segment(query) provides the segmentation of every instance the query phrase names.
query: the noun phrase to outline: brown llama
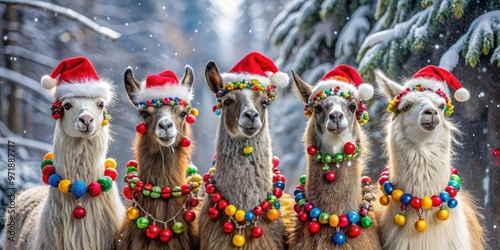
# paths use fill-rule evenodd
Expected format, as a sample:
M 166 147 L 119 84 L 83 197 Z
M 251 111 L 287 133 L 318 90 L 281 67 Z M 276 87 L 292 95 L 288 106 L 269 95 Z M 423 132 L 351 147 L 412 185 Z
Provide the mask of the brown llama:
M 216 96 L 219 104 L 214 107 L 214 112 L 220 116 L 216 139 L 216 160 L 213 168 L 204 178 L 207 196 L 203 202 L 200 214 L 200 244 L 202 249 L 285 249 L 285 229 L 284 222 L 291 211 L 291 202 L 287 202 L 282 190 L 284 186 L 284 178 L 277 169 L 273 169 L 271 146 L 267 115 L 267 108 L 275 96 L 275 84 L 279 87 L 288 85 L 288 76 L 278 70 L 270 59 L 256 52 L 252 52 L 245 57 L 228 73 L 221 74 L 213 61 L 208 62 L 205 72 L 205 77 L 208 87 Z
M 50 76 L 43 76 L 42 81 L 43 88 L 55 90 L 55 101 L 52 106 L 52 117 L 57 120 L 54 137 L 53 155 L 47 153 L 42 164 L 43 181 L 52 187 L 36 187 L 25 191 L 18 196 L 17 204 L 23 208 L 22 214 L 17 214 L 23 222 L 18 232 L 19 238 L 15 243 L 7 241 L 4 249 L 114 249 L 113 239 L 117 229 L 120 216 L 125 212 L 117 189 L 112 180 L 116 178 L 116 170 L 104 167 L 117 167 L 114 161 L 105 161 L 110 135 L 105 106 L 112 102 L 114 93 L 111 83 L 101 80 L 88 60 L 82 56 L 63 60 Z
M 304 135 L 304 144 L 307 149 L 307 181 L 305 176 L 301 176 L 300 183 L 295 192 L 296 204 L 294 208 L 298 215 L 295 219 L 289 242 L 290 249 L 382 249 L 379 237 L 377 232 L 378 226 L 372 211 L 371 201 L 375 198 L 370 191 L 371 178 L 360 176 L 366 169 L 366 163 L 369 156 L 369 140 L 361 126 L 369 120 L 363 100 L 371 99 L 374 89 L 368 84 L 364 84 L 357 71 L 352 67 L 345 65 L 339 65 L 322 77 L 314 87 L 305 82 L 292 71 L 298 97 L 305 103 L 306 115 L 311 117 L 307 124 Z
M 197 232 L 196 215 L 192 209 L 198 205 L 196 194 L 202 182 L 201 176 L 196 173 L 196 167 L 189 165 L 194 143 L 190 141 L 191 131 L 190 124 L 194 122 L 198 111 L 190 107 L 190 102 L 193 98 L 192 89 L 194 77 L 191 67 L 187 66 L 184 76 L 180 84 L 174 72 L 168 70 L 156 75 L 149 75 L 143 83 L 137 82 L 134 78 L 131 67 L 126 70 L 124 78 L 125 87 L 129 100 L 139 111 L 141 122 L 136 128 L 137 132 L 134 148 L 134 152 L 137 162 L 132 161 L 127 164 L 128 180 L 123 193 L 126 198 L 133 200 L 128 207 L 127 214 L 118 230 L 116 238 L 117 249 L 199 249 L 199 242 Z M 188 169 L 191 175 L 186 182 L 186 173 Z
M 427 66 L 419 71 L 402 85 L 397 84 L 386 77 L 378 70 L 375 75 L 381 91 L 390 103 L 386 111 L 393 113 L 388 119 L 385 129 L 388 160 L 387 167 L 381 175 L 379 182 L 384 195 L 380 197 L 380 204 L 386 206 L 378 208 L 383 248 L 388 249 L 485 249 L 485 236 L 480 222 L 482 217 L 469 193 L 460 188 L 461 181 L 457 169 L 451 166 L 454 153 L 453 146 L 457 141 L 455 137 L 460 132 L 449 118 L 453 111 L 453 107 L 448 85 L 457 90 L 454 96 L 460 102 L 466 101 L 469 95 L 454 76 L 444 69 L 434 66 Z

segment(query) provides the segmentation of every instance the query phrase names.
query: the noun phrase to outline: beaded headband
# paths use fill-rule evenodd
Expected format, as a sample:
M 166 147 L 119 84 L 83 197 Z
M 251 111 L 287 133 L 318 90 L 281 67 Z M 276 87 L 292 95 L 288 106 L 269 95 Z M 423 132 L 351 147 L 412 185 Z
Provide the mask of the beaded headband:
M 323 100 L 329 96 L 339 96 L 344 98 L 348 100 L 353 100 L 357 102 L 359 107 L 356 111 L 356 117 L 360 125 L 366 124 L 369 120 L 369 116 L 366 110 L 366 107 L 361 99 L 355 98 L 354 94 L 350 91 L 345 92 L 340 90 L 340 86 L 336 86 L 335 88 L 327 89 L 318 91 L 314 96 L 310 98 L 307 104 L 305 104 L 304 111 L 305 116 L 312 116 L 314 108 L 319 102 Z
M 387 112 L 391 112 L 396 114 L 398 111 L 398 106 L 402 97 L 411 92 L 423 92 L 428 91 L 436 93 L 436 94 L 445 99 L 446 103 L 446 106 L 444 110 L 445 115 L 449 117 L 453 113 L 454 109 L 451 98 L 448 98 L 445 92 L 444 92 L 440 89 L 436 90 L 418 85 L 412 88 L 407 88 L 402 92 L 396 96 L 394 100 L 391 101 L 387 108 Z
M 212 110 L 217 116 L 221 114 L 222 106 L 222 97 L 228 93 L 233 90 L 245 89 L 249 89 L 253 91 L 266 91 L 268 98 L 272 101 L 274 101 L 276 97 L 276 88 L 273 84 L 265 85 L 261 83 L 256 79 L 252 79 L 248 81 L 244 79 L 239 82 L 231 82 L 227 84 L 221 88 L 219 90 L 216 94 L 216 99 L 217 97 L 218 104 L 213 106 Z
M 152 107 L 159 108 L 165 105 L 171 106 L 180 105 L 181 105 L 187 108 L 187 111 L 191 114 L 187 116 L 186 115 L 186 119 L 191 125 L 196 120 L 192 118 L 197 117 L 199 113 L 196 108 L 192 108 L 189 102 L 185 101 L 181 98 L 175 97 L 166 97 L 162 99 L 155 99 L 149 100 L 145 102 L 139 102 L 136 106 L 138 110 L 140 110 L 148 107 Z M 192 115 L 193 117 L 189 117 Z

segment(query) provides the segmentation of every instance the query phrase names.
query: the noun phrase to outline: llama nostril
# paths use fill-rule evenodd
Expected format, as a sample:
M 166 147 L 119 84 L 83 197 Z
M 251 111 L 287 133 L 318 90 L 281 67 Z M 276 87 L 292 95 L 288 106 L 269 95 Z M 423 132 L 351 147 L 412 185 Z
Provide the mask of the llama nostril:
M 258 117 L 259 113 L 254 111 L 246 111 L 244 114 L 244 116 L 251 120 L 253 122 L 255 119 L 256 118 Z
M 83 123 L 83 124 L 88 126 L 90 123 L 94 121 L 94 118 L 92 116 L 88 115 L 83 115 L 79 117 L 79 121 Z
M 341 120 L 344 116 L 344 114 L 342 112 L 338 111 L 332 111 L 334 112 L 330 113 L 329 117 L 332 121 L 336 122 L 337 120 Z
M 431 115 L 436 115 L 437 113 L 438 112 L 434 109 L 426 109 L 425 111 L 424 109 L 424 114 Z
M 167 127 L 168 129 L 169 127 L 169 129 L 173 127 L 173 123 L 172 122 L 168 124 Z

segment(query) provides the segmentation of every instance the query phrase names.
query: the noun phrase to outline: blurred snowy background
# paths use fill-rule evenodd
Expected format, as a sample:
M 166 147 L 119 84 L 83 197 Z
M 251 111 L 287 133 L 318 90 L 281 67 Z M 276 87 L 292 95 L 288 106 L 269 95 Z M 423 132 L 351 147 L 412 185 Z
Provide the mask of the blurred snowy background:
M 311 84 L 337 64 L 344 63 L 358 67 L 366 82 L 373 83 L 373 70 L 380 67 L 394 80 L 409 77 L 422 67 L 430 64 L 439 65 L 452 71 L 471 93 L 471 99 L 466 103 L 454 103 L 456 107 L 453 117 L 460 125 L 463 135 L 455 162 L 462 175 L 465 187 L 472 192 L 486 217 L 485 225 L 489 233 L 489 243 L 492 248 L 500 247 L 500 158 L 492 155 L 500 146 L 500 68 L 500 1 L 434 0 L 408 1 L 379 0 L 374 1 L 310 0 L 272 1 L 258 0 L 133 1 L 123 0 L 69 1 L 65 0 L 45 1 L 0 0 L 0 25 L 2 42 L 0 53 L 0 188 L 1 215 L 7 203 L 7 144 L 9 140 L 16 143 L 16 188 L 23 189 L 40 184 L 39 160 L 51 147 L 55 121 L 50 116 L 51 96 L 40 87 L 39 80 L 42 75 L 51 73 L 60 60 L 79 55 L 88 57 L 101 77 L 112 79 L 117 86 L 118 102 L 110 111 L 115 140 L 110 149 L 109 156 L 117 159 L 121 176 L 125 170 L 125 164 L 132 156 L 131 144 L 138 118 L 133 107 L 128 103 L 123 85 L 123 73 L 127 66 L 133 67 L 137 80 L 170 68 L 181 77 L 185 63 L 191 65 L 196 73 L 194 106 L 201 111 L 194 129 L 197 146 L 194 162 L 202 172 L 207 171 L 212 159 L 217 118 L 211 111 L 216 99 L 205 85 L 203 74 L 207 60 L 215 60 L 222 71 L 227 71 L 249 51 L 260 51 L 276 61 L 282 71 L 289 73 L 293 69 Z M 281 167 L 288 180 L 288 191 L 292 191 L 299 176 L 305 172 L 305 158 L 301 139 L 306 120 L 302 111 L 303 104 L 289 90 L 279 91 L 277 100 L 270 106 L 270 114 L 274 153 L 281 158 Z M 370 122 L 364 126 L 370 133 L 373 149 L 369 175 L 375 180 L 384 166 L 385 159 L 381 142 L 380 123 L 385 117 L 385 104 L 375 99 L 369 106 Z M 3 216 L 0 225 L 3 229 Z

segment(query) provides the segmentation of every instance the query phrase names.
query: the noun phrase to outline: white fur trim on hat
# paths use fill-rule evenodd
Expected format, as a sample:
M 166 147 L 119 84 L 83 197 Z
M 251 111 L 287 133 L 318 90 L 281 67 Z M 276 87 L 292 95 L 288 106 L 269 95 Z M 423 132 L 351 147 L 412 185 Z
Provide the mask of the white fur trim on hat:
M 50 77 L 50 75 L 44 75 L 41 79 L 41 83 L 42 87 L 48 90 L 49 90 L 55 87 L 57 82 L 55 78 Z
M 111 82 L 106 81 L 102 80 L 91 80 L 80 82 L 74 82 L 68 83 L 64 82 L 57 85 L 55 92 L 55 97 L 57 100 L 61 100 L 65 98 L 76 97 L 101 97 L 107 101 L 108 103 L 112 101 L 114 96 L 113 87 Z
M 374 91 L 373 87 L 369 84 L 363 83 L 358 87 L 359 94 L 359 98 L 360 98 L 363 100 L 368 100 L 372 98 Z
M 279 88 L 283 88 L 287 86 L 289 83 L 289 77 L 286 73 L 278 71 L 270 76 L 270 80 L 275 86 Z
M 467 101 L 470 97 L 470 93 L 463 87 L 455 91 L 454 95 L 455 99 L 459 102 L 463 102 Z
M 176 97 L 180 98 L 186 101 L 191 101 L 194 96 L 193 94 L 187 86 L 183 85 L 174 86 L 166 85 L 148 88 L 145 87 L 145 81 L 141 82 L 141 87 L 139 91 L 137 91 L 133 97 L 134 102 L 137 103 L 149 101 L 153 99 L 161 99 L 169 97 L 175 98 Z
M 265 76 L 255 75 L 256 74 L 242 73 L 223 73 L 221 74 L 223 81 L 224 84 L 231 82 L 239 82 L 243 80 L 243 79 L 248 80 L 255 79 L 259 81 L 261 83 L 265 85 L 269 85 L 271 82 L 269 78 Z
M 313 96 L 318 92 L 322 90 L 336 88 L 334 87 L 339 86 L 341 91 L 345 92 L 349 91 L 354 94 L 355 98 L 359 98 L 359 93 L 357 88 L 352 84 L 332 79 L 331 80 L 319 81 L 313 88 L 311 96 Z

